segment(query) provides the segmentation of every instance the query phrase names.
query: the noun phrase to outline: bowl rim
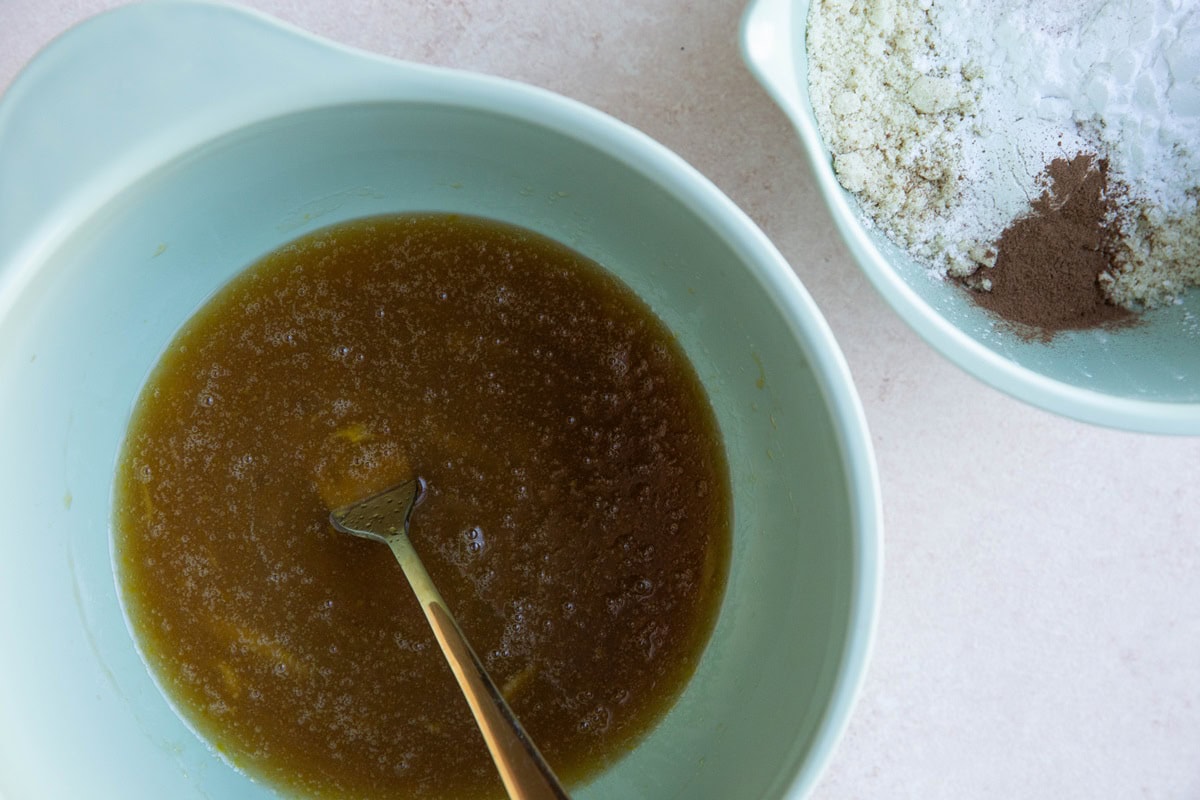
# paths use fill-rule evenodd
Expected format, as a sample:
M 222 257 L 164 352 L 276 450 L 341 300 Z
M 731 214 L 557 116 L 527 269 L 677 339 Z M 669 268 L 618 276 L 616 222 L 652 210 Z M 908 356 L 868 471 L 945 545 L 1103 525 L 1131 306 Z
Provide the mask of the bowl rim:
M 739 40 L 744 63 L 790 121 L 796 131 L 829 212 L 852 257 L 884 300 L 926 343 L 973 377 L 1023 402 L 1069 418 L 1106 427 L 1142 433 L 1180 435 L 1200 435 L 1200 403 L 1156 401 L 1117 396 L 1069 384 L 1020 365 L 975 340 L 945 318 L 906 283 L 865 233 L 832 169 L 831 161 L 814 118 L 806 84 L 796 76 L 797 54 L 806 52 L 804 32 L 810 0 L 750 0 L 742 18 Z M 797 23 L 796 15 L 805 15 L 804 24 Z

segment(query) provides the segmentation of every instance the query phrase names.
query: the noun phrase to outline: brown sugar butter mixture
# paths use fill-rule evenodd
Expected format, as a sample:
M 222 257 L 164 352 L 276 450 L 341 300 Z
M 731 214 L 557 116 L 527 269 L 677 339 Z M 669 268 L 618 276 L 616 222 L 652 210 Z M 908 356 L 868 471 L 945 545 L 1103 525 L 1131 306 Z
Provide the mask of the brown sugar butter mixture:
M 274 253 L 231 282 L 184 327 L 153 372 L 136 407 L 117 472 L 115 546 L 118 579 L 138 644 L 161 686 L 186 719 L 221 752 L 251 775 L 305 796 L 339 798 L 497 797 L 503 793 L 480 735 L 395 560 L 383 546 L 333 532 L 328 510 L 420 473 L 429 493 L 413 518 L 411 539 L 467 635 L 531 736 L 567 784 L 585 780 L 620 756 L 665 713 L 691 676 L 715 622 L 729 564 L 731 506 L 728 469 L 712 410 L 694 370 L 668 331 L 635 295 L 598 266 L 561 246 L 523 230 L 455 215 L 420 215 L 362 220 L 317 232 Z

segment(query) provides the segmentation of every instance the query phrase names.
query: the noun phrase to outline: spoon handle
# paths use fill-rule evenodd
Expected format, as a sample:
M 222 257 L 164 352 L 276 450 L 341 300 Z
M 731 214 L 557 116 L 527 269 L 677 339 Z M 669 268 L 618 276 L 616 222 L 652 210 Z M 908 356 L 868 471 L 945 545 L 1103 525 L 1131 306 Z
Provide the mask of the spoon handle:
M 516 800 L 570 800 L 533 743 L 529 738 L 466 639 L 429 576 L 406 534 L 387 536 L 387 541 L 416 595 L 446 659 L 466 698 L 510 797 Z

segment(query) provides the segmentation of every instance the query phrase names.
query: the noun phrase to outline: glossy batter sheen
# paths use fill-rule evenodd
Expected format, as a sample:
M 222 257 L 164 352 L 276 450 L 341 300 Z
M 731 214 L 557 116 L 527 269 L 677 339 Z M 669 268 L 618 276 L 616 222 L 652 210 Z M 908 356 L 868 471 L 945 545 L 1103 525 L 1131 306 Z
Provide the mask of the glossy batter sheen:
M 117 474 L 116 552 L 123 595 L 141 647 L 157 678 L 190 722 L 239 767 L 301 795 L 337 798 L 502 797 L 482 739 L 399 568 L 385 546 L 333 532 L 327 510 L 417 473 L 428 481 L 428 496 L 413 516 L 412 540 L 467 635 L 549 762 L 569 784 L 586 779 L 619 756 L 666 711 L 691 674 L 715 621 L 729 563 L 730 513 L 728 471 L 712 412 L 692 367 L 664 327 L 630 291 L 593 263 L 530 232 L 470 218 L 434 215 L 366 219 L 317 232 L 269 256 L 229 284 L 186 325 L 152 374 L 135 411 Z

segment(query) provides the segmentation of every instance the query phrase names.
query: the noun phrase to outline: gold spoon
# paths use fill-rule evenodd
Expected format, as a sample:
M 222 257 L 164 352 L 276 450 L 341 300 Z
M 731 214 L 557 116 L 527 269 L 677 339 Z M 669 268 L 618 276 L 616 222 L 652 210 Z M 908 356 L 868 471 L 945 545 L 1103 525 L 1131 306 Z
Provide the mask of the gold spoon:
M 455 621 L 409 540 L 408 527 L 413 510 L 423 497 L 425 482 L 418 477 L 357 502 L 335 509 L 330 516 L 331 525 L 338 531 L 386 543 L 390 547 L 419 602 L 447 661 L 465 696 L 510 797 L 516 800 L 569 800 L 568 796 L 502 696 Z

